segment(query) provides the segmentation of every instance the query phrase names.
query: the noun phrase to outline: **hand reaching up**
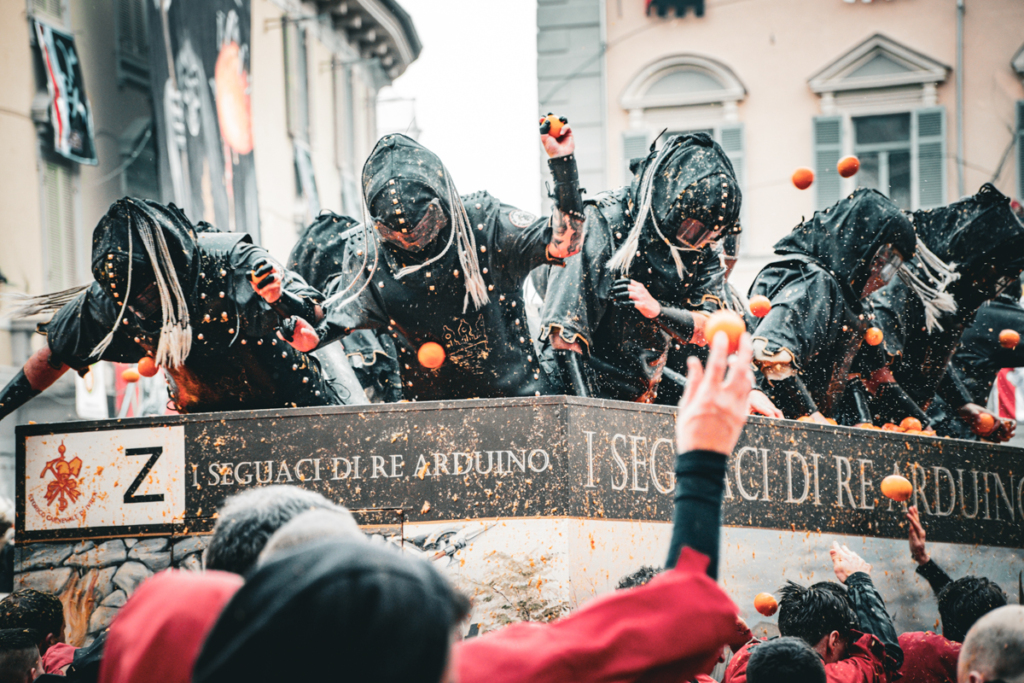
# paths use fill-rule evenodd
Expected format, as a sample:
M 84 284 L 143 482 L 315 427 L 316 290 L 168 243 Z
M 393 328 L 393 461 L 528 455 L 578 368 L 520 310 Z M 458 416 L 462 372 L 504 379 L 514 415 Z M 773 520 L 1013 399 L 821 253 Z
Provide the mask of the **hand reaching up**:
M 870 574 L 872 566 L 845 545 L 840 546 L 837 542 L 833 542 L 832 548 L 830 550 L 830 556 L 833 562 L 833 568 L 836 575 L 840 582 L 845 583 L 848 577 L 853 574 L 859 572 Z
M 742 335 L 738 351 L 728 358 L 728 338 L 724 332 L 718 332 L 712 342 L 706 369 L 695 356 L 687 359 L 687 385 L 679 405 L 676 427 L 676 447 L 678 454 L 693 450 L 705 450 L 729 455 L 735 447 L 747 418 L 749 397 L 753 381 L 751 366 L 752 352 L 751 338 L 748 332 Z
M 926 550 L 926 534 L 920 521 L 918 509 L 914 506 L 909 506 L 906 516 L 909 523 L 909 543 L 911 555 L 915 562 L 920 565 L 924 565 L 930 561 L 930 557 Z

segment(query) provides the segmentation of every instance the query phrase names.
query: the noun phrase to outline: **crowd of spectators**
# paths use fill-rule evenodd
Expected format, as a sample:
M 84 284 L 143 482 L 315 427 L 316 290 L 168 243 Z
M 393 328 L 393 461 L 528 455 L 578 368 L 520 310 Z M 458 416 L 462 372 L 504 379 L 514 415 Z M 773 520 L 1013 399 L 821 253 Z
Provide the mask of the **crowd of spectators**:
M 190 683 L 281 681 L 295 679 L 405 683 L 609 683 L 623 681 L 714 681 L 708 675 L 719 661 L 728 660 L 721 683 L 941 683 L 1024 683 L 1024 607 L 1010 604 L 1001 588 L 983 577 L 950 578 L 927 553 L 925 531 L 913 506 L 908 511 L 911 556 L 937 596 L 942 631 L 899 633 L 871 577 L 872 565 L 846 547 L 835 543 L 829 553 L 836 579 L 805 586 L 790 582 L 779 588 L 778 638 L 757 639 L 738 615 L 739 609 L 717 580 L 725 465 L 745 423 L 751 379 L 749 334 L 744 336 L 738 352 L 729 357 L 724 334 L 718 334 L 705 368 L 693 357 L 676 424 L 677 479 L 672 537 L 664 568 L 644 567 L 621 580 L 618 590 L 593 599 L 570 614 L 550 623 L 521 622 L 463 641 L 461 634 L 472 604 L 430 563 L 365 538 L 349 511 L 317 494 L 288 486 L 268 486 L 226 500 L 206 552 L 204 572 L 166 570 L 143 582 L 122 608 L 109 629 L 84 649 L 64 643 L 64 611 L 59 598 L 32 590 L 17 591 L 0 602 L 0 683 L 55 680 L 109 683 Z

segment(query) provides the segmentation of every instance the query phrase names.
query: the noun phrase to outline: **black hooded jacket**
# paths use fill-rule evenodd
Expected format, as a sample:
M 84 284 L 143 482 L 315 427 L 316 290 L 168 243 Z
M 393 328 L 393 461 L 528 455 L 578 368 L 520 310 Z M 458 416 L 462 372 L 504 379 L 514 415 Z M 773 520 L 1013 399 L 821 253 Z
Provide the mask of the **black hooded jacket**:
M 760 272 L 751 287 L 748 296 L 763 295 L 772 301 L 771 311 L 758 322 L 753 339 L 765 341 L 765 349 L 770 355 L 786 349 L 792 354 L 795 367 L 818 407 L 826 416 L 831 414 L 844 390 L 849 369 L 871 320 L 870 313 L 863 307 L 860 296 L 869 279 L 873 257 L 880 247 L 889 244 L 908 259 L 914 255 L 916 241 L 911 223 L 893 202 L 877 191 L 861 188 L 798 226 L 774 246 L 779 257 Z
M 328 306 L 329 340 L 358 329 L 383 329 L 395 342 L 406 399 L 429 400 L 526 396 L 551 393 L 551 383 L 541 369 L 528 328 L 522 290 L 525 279 L 536 266 L 549 262 L 545 251 L 553 233 L 548 220 L 503 204 L 484 191 L 462 197 L 476 244 L 476 254 L 490 301 L 477 310 L 467 295 L 465 276 L 455 244 L 437 261 L 398 280 L 398 269 L 413 266 L 440 254 L 452 233 L 452 211 L 442 163 L 436 155 L 404 135 L 382 137 L 367 161 L 363 172 L 364 194 L 368 206 L 397 206 L 414 226 L 431 199 L 440 199 L 449 221 L 430 247 L 417 255 L 386 244 L 372 228 L 367 246 L 362 229 L 348 239 L 340 278 L 333 282 L 327 294 L 333 295 L 355 281 L 344 296 Z M 416 352 L 428 341 L 442 345 L 446 354 L 444 363 L 434 370 L 421 366 Z M 393 188 L 399 204 L 382 204 L 379 198 Z M 374 219 L 393 221 L 398 219 L 393 212 Z M 356 300 L 341 306 L 346 297 L 357 294 Z M 366 276 L 376 261 L 375 269 L 368 285 Z
M 650 155 L 631 164 L 634 176 L 631 186 L 600 194 L 585 202 L 586 236 L 581 253 L 549 273 L 541 320 L 546 358 L 553 354 L 549 338 L 553 328 L 560 328 L 560 335 L 566 342 L 580 341 L 598 381 L 601 399 L 653 402 L 672 341 L 653 321 L 642 317 L 633 307 L 616 307 L 611 298 L 612 284 L 622 275 L 608 267 L 608 261 L 627 240 L 636 223 L 643 181 L 660 154 L 652 150 Z M 733 167 L 721 147 L 704 134 L 677 136 L 669 139 L 651 188 L 651 209 L 662 233 L 671 240 L 683 217 L 718 223 L 729 229 L 737 224 L 741 198 Z M 659 237 L 649 218 L 641 228 L 637 255 L 632 262 L 628 276 L 644 285 L 656 300 L 668 307 L 708 312 L 722 308 L 725 282 L 717 246 L 680 253 L 684 269 L 681 279 L 668 245 Z M 713 187 L 713 196 L 702 193 L 709 186 Z M 695 197 L 693 188 L 701 189 Z
M 927 407 L 936 391 L 940 389 L 946 401 L 955 409 L 972 400 L 959 382 L 944 380 L 946 371 L 965 331 L 972 323 L 978 310 L 984 302 L 995 297 L 998 286 L 1016 279 L 1024 268 L 1024 229 L 1010 208 L 1010 200 L 990 184 L 984 184 L 977 194 L 944 207 L 914 212 L 912 218 L 918 237 L 939 258 L 949 264 L 954 264 L 961 277 L 946 288 L 957 304 L 957 312 L 944 315 L 938 320 L 944 329 L 929 333 L 926 328 L 924 307 L 918 296 L 901 280 L 895 279 L 871 297 L 877 323 L 884 333 L 884 346 L 894 377 L 903 389 L 922 407 Z
M 1019 282 L 1015 287 L 980 307 L 973 323 L 964 333 L 960 345 L 953 358 L 952 364 L 961 374 L 974 403 L 985 406 L 999 369 L 1024 367 L 1024 343 L 1010 349 L 1000 346 L 999 333 L 1006 328 L 1024 333 L 1024 307 L 1020 305 L 1021 289 Z
M 430 563 L 406 557 L 396 549 L 359 540 L 330 540 L 310 544 L 276 556 L 256 570 L 230 601 L 209 634 L 194 665 L 192 683 L 219 683 L 223 681 L 276 682 L 298 679 L 317 681 L 364 681 L 378 683 L 436 683 L 441 680 L 448 659 L 451 633 L 463 616 L 465 602 L 460 603 L 447 581 Z
M 172 401 L 181 413 L 333 404 L 341 401 L 324 382 L 317 361 L 276 338 L 279 316 L 253 291 L 247 276 L 259 260 L 270 256 L 265 250 L 252 244 L 248 235 L 210 230 L 197 231 L 178 208 L 146 200 L 125 198 L 114 203 L 94 231 L 92 262 L 97 280 L 40 327 L 55 359 L 79 371 L 100 360 L 131 363 L 156 352 L 160 335 L 160 319 L 143 319 L 127 308 L 109 347 L 98 357 L 91 352 L 115 326 L 122 302 L 112 294 L 126 290 L 109 285 L 127 282 L 128 230 L 134 221 L 150 221 L 162 231 L 187 302 L 192 333 L 191 351 L 182 366 L 165 369 Z M 138 232 L 132 229 L 133 292 L 147 270 L 153 276 L 148 261 L 137 257 L 144 250 Z M 286 273 L 285 290 L 319 302 L 323 297 L 294 273 Z
M 288 266 L 319 291 L 328 291 L 333 278 L 341 273 L 347 242 L 353 235 L 360 234 L 363 229 L 357 220 L 329 212 L 323 212 L 300 236 L 289 257 Z M 352 368 L 363 389 L 372 392 L 374 401 L 397 402 L 403 398 L 401 379 L 397 359 L 397 352 L 392 338 L 380 330 L 361 329 L 344 336 L 340 342 Z

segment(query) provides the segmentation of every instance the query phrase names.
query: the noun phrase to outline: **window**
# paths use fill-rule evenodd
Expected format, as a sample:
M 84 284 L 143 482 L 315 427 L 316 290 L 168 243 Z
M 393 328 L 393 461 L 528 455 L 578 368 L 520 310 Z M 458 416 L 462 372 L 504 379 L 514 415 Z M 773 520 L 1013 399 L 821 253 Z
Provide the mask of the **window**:
M 910 113 L 853 118 L 854 140 L 853 153 L 860 161 L 858 185 L 879 190 L 903 209 L 911 209 L 911 132 Z
M 117 77 L 119 85 L 131 84 L 148 90 L 150 85 L 148 60 L 149 60 L 147 15 L 147 0 L 115 0 L 115 22 L 117 63 Z
M 75 173 L 69 165 L 44 159 L 42 163 L 42 197 L 43 205 L 45 276 L 47 291 L 58 291 L 80 284 L 78 276 L 75 210 Z
M 30 7 L 33 16 L 43 21 L 46 21 L 59 28 L 65 26 L 65 11 L 64 0 L 30 0 Z
M 145 198 L 161 201 L 161 194 L 155 138 L 151 118 L 145 117 L 134 120 L 126 129 L 119 139 L 119 150 L 122 161 L 122 171 L 121 176 L 122 194 L 126 196 Z
M 307 40 L 306 31 L 293 20 L 286 18 L 284 22 L 284 45 L 286 100 L 288 127 L 289 133 L 294 139 L 309 142 L 310 131 Z

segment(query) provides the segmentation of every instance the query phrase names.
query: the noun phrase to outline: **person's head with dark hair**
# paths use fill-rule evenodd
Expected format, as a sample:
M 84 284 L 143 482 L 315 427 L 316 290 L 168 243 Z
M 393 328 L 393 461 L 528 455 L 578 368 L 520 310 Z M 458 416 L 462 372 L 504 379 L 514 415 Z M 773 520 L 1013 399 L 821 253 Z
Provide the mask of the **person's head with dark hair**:
M 1008 603 L 1007 596 L 997 584 L 983 577 L 967 576 L 945 585 L 937 597 L 944 637 L 952 641 L 963 642 L 971 626 L 986 614 Z
M 858 627 L 857 617 L 850 605 L 849 600 L 838 586 L 826 581 L 806 588 L 790 581 L 778 591 L 781 596 L 778 622 L 780 635 L 800 638 L 818 652 L 827 664 L 844 659 L 850 639 L 850 631 Z
M 37 644 L 41 634 L 31 629 L 11 628 L 9 629 L 0 629 L 0 683 L 27 683 L 32 681 L 43 672 L 43 669 Z
M 826 674 L 822 657 L 803 640 L 795 637 L 782 637 L 769 640 L 752 648 L 746 671 L 747 683 L 826 683 Z
M 218 520 L 205 554 L 205 568 L 245 575 L 254 567 L 260 554 L 270 537 L 279 529 L 294 518 L 309 510 L 320 509 L 347 512 L 346 508 L 331 502 L 320 494 L 293 486 L 275 485 L 249 490 L 226 499 L 218 512 Z
M 616 587 L 618 589 L 625 589 L 645 585 L 652 579 L 665 570 L 651 566 L 643 566 L 631 574 L 623 576 L 619 581 Z
M 287 523 L 271 536 L 258 558 L 258 565 L 264 564 L 275 554 L 292 550 L 301 546 L 331 538 L 344 538 L 361 540 L 366 538 L 353 517 L 346 509 L 338 511 L 317 509 L 304 512 Z
M 287 680 L 295 677 L 297 664 L 304 679 L 321 680 L 342 679 L 380 683 L 439 683 L 450 664 L 450 649 L 456 627 L 468 613 L 469 603 L 431 563 L 408 558 L 396 549 L 359 540 L 333 538 L 273 555 L 250 576 L 246 583 L 230 601 L 207 638 L 193 670 L 193 683 L 233 680 Z M 331 656 L 300 657 L 303 652 L 327 653 Z
M 37 644 L 40 655 L 45 654 L 49 647 L 56 643 L 65 642 L 64 629 L 65 625 L 63 603 L 55 596 L 32 589 L 24 589 L 11 594 L 0 602 L 0 629 L 30 629 L 39 634 Z

